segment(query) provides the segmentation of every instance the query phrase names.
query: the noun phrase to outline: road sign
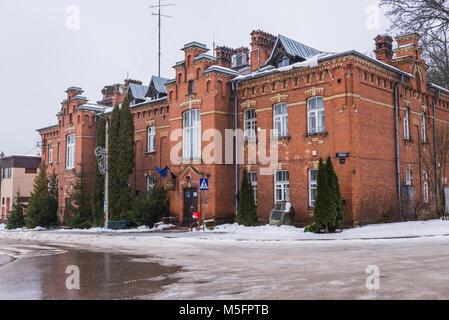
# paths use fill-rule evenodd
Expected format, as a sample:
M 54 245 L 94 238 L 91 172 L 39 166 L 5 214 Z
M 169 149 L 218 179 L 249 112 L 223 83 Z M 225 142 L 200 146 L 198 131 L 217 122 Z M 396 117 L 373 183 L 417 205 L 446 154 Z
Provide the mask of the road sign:
M 338 158 L 348 158 L 350 155 L 350 153 L 337 153 L 336 156 Z
M 201 217 L 201 216 L 200 212 L 194 212 L 193 214 L 192 212 L 192 217 L 195 219 L 200 219 Z
M 209 190 L 209 184 L 208 179 L 200 179 L 200 189 L 201 191 L 205 191 Z

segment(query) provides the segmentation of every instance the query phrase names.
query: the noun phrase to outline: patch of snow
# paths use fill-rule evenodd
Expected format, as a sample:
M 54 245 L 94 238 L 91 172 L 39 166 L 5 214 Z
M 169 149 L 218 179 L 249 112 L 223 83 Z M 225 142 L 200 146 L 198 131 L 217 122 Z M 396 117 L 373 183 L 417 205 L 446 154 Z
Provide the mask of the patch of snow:
M 174 225 L 162 224 L 158 224 L 156 228 L 150 228 L 147 226 L 141 226 L 137 228 L 133 229 L 115 230 L 108 229 L 104 228 L 100 228 L 80 229 L 68 229 L 58 230 L 58 232 L 67 233 L 74 233 L 72 232 L 81 233 L 140 233 L 151 232 L 162 231 L 174 227 Z

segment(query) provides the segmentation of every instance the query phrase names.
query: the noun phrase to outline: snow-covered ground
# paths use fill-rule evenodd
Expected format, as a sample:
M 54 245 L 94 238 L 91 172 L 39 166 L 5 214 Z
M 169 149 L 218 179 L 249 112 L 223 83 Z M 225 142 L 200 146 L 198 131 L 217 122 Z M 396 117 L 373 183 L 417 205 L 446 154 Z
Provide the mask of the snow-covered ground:
M 217 226 L 214 230 L 193 230 L 193 232 L 184 232 L 170 233 L 170 238 L 177 238 L 231 240 L 247 241 L 256 240 L 271 241 L 290 240 L 338 240 L 403 238 L 437 236 L 449 236 L 449 221 L 437 220 L 422 221 L 399 223 L 370 225 L 351 229 L 346 229 L 339 233 L 331 234 L 321 234 L 305 233 L 303 228 L 298 228 L 291 226 L 285 226 L 279 227 L 267 225 L 256 227 L 247 227 L 236 224 L 229 224 Z M 122 230 L 110 230 L 103 228 L 94 228 L 86 230 L 76 229 L 77 230 L 68 229 L 46 230 L 42 228 L 38 227 L 34 229 L 26 229 L 6 230 L 5 225 L 0 225 L 0 238 L 6 238 L 9 236 L 1 233 L 6 233 L 15 238 L 17 234 L 38 232 L 42 234 L 116 234 L 114 235 L 138 234 L 152 236 L 163 236 L 165 230 L 172 229 L 172 225 L 161 224 L 156 228 L 151 228 L 144 226 L 136 229 Z
M 145 255 L 149 262 L 155 261 L 168 266 L 182 266 L 182 271 L 168 277 L 180 279 L 156 294 L 146 297 L 152 299 L 369 299 L 449 299 L 449 254 L 447 249 L 449 245 L 449 221 L 432 221 L 377 225 L 347 230 L 334 235 L 314 235 L 293 227 L 277 227 L 265 226 L 250 228 L 233 225 L 222 225 L 212 231 L 190 232 L 172 232 L 168 231 L 127 233 L 63 231 L 59 230 L 43 231 L 10 231 L 0 230 L 0 240 L 32 240 L 51 245 L 71 246 L 84 249 L 99 247 L 118 253 Z M 372 265 L 378 266 L 381 273 L 381 289 L 376 291 L 369 291 L 365 285 L 367 277 L 366 268 Z

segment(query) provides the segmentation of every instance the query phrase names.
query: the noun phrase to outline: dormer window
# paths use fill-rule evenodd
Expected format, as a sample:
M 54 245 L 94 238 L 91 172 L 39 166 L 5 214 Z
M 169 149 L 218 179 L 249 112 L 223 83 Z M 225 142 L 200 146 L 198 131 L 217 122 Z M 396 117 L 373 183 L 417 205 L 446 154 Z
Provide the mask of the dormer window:
M 232 56 L 232 66 L 233 68 L 237 68 L 243 66 L 245 66 L 247 63 L 247 57 L 245 53 L 239 53 Z
M 152 97 L 152 100 L 156 100 L 159 99 L 159 93 L 155 93 Z
M 282 67 L 290 65 L 290 60 L 287 56 L 283 56 L 278 63 L 278 67 Z

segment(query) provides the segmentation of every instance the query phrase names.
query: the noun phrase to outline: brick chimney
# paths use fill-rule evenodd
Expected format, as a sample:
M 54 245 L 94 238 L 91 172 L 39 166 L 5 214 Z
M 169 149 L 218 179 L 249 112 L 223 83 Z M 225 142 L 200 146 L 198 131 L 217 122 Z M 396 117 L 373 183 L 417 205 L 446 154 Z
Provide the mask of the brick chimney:
M 216 57 L 218 60 L 218 64 L 223 67 L 231 68 L 232 56 L 237 52 L 233 49 L 225 46 L 221 46 L 216 48 Z
M 276 41 L 277 37 L 273 35 L 260 30 L 251 32 L 251 45 L 252 49 L 250 54 L 251 66 L 251 70 L 254 71 L 258 70 L 258 68 L 264 66 L 266 62 L 270 56 Z
M 391 62 L 393 58 L 393 38 L 388 35 L 379 35 L 374 39 L 376 44 L 376 50 L 375 48 L 374 52 L 376 55 L 376 59 L 385 63 L 391 63 Z
M 420 35 L 413 33 L 412 34 L 408 34 L 396 37 L 396 41 L 398 46 L 394 51 L 397 59 L 409 56 L 414 57 L 418 60 L 421 60 L 421 54 L 422 50 L 419 46 Z

